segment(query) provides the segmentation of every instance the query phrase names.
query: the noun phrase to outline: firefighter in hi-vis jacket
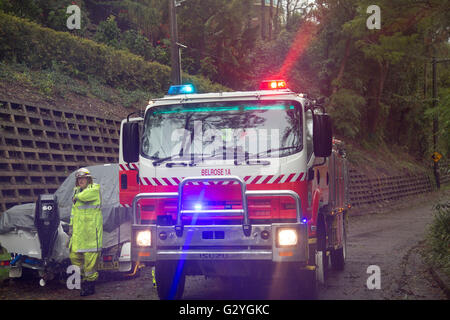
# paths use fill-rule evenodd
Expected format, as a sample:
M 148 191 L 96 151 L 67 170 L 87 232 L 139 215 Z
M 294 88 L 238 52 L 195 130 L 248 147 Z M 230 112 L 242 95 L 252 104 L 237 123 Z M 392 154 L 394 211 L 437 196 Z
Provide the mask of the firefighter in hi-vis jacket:
M 101 207 L 100 185 L 93 182 L 92 176 L 88 169 L 82 168 L 76 172 L 76 185 L 74 190 L 69 232 L 71 237 L 69 244 L 71 262 L 80 268 L 82 278 L 80 295 L 84 296 L 95 294 L 95 282 L 98 277 L 97 266 L 102 248 L 103 222 Z

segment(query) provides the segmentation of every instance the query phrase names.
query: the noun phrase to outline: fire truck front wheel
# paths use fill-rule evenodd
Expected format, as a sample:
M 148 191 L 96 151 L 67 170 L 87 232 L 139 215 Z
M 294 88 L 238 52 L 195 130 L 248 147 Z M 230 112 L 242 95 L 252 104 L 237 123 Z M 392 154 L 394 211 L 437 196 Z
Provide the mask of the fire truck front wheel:
M 158 295 L 161 300 L 176 300 L 181 299 L 184 291 L 185 284 L 185 280 L 186 276 L 183 269 L 183 263 L 178 261 L 157 261 L 155 267 L 155 276 L 156 284 Z

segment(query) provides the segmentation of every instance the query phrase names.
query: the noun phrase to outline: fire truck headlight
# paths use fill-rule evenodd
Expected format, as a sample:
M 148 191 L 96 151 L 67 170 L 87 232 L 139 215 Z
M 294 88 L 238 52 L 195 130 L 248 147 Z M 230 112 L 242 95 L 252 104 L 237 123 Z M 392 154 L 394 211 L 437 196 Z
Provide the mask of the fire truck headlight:
M 151 231 L 149 230 L 145 230 L 137 232 L 136 237 L 136 244 L 139 246 L 143 246 L 143 247 L 147 246 L 151 246 Z
M 278 245 L 281 246 L 293 246 L 297 245 L 298 240 L 297 231 L 294 229 L 280 229 L 278 232 Z

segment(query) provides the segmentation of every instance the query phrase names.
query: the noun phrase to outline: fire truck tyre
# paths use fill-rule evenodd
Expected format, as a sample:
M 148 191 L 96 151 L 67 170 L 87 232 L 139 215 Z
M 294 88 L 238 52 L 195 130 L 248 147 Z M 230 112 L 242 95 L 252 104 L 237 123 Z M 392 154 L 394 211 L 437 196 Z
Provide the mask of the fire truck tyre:
M 335 270 L 339 270 L 339 271 L 343 270 L 345 266 L 346 252 L 347 249 L 346 246 L 347 239 L 345 223 L 344 225 L 343 232 L 343 243 L 342 248 L 337 249 L 335 250 L 331 250 L 331 260 L 332 268 Z
M 185 274 L 182 270 L 178 270 L 179 261 L 157 261 L 155 268 L 155 277 L 158 295 L 161 300 L 177 300 L 181 299 L 184 291 L 185 283 Z

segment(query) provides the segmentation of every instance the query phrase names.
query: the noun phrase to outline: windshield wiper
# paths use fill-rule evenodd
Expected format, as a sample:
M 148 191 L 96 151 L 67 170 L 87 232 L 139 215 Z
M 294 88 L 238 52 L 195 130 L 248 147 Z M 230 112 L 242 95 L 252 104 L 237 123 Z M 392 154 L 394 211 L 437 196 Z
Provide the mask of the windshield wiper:
M 172 168 L 173 167 L 185 167 L 189 165 L 189 166 L 193 166 L 197 164 L 192 163 L 189 163 L 189 164 L 185 162 L 168 162 L 167 164 L 166 162 L 166 167 Z
M 261 160 L 257 159 L 255 160 L 246 160 L 246 164 L 249 165 L 270 165 L 271 163 L 270 161 L 266 160 Z
M 171 162 L 166 164 L 167 167 L 180 166 L 196 166 L 196 163 L 193 161 L 195 160 L 194 156 L 198 156 L 201 154 L 190 154 L 191 158 L 191 162 L 188 163 L 187 161 L 177 162 Z M 180 155 L 174 155 L 167 157 L 158 159 L 158 160 L 153 161 L 153 165 L 155 166 L 159 166 L 162 163 L 169 160 L 173 160 L 175 158 L 180 157 Z
M 160 158 L 157 160 L 153 161 L 153 166 L 157 166 L 161 164 L 161 163 L 166 161 L 169 160 L 173 159 L 176 156 L 168 156 L 170 157 Z M 178 156 L 179 158 L 179 155 L 175 155 Z
M 296 149 L 299 147 L 295 146 L 290 146 L 286 147 L 278 148 L 274 149 L 270 149 L 260 152 L 256 154 L 256 157 L 258 157 L 262 154 L 267 154 L 273 152 L 287 150 L 292 149 Z
M 247 152 L 245 152 L 245 163 L 248 165 L 270 165 L 271 162 L 268 160 L 260 160 L 259 157 L 260 155 L 278 151 L 293 149 L 297 149 L 297 147 L 295 146 L 288 146 L 290 147 L 285 147 L 281 148 L 271 149 L 260 152 L 254 155 L 256 158 L 249 159 L 250 154 Z M 244 163 L 239 163 L 237 159 L 236 152 L 234 162 L 235 165 L 240 165 Z
M 245 155 L 245 164 L 250 165 L 270 165 L 271 163 L 270 161 L 266 160 L 252 159 L 251 161 L 249 158 L 249 154 L 246 150 Z M 237 158 L 237 154 L 235 151 L 234 156 L 234 164 L 237 165 L 241 165 L 244 163 L 239 163 Z

